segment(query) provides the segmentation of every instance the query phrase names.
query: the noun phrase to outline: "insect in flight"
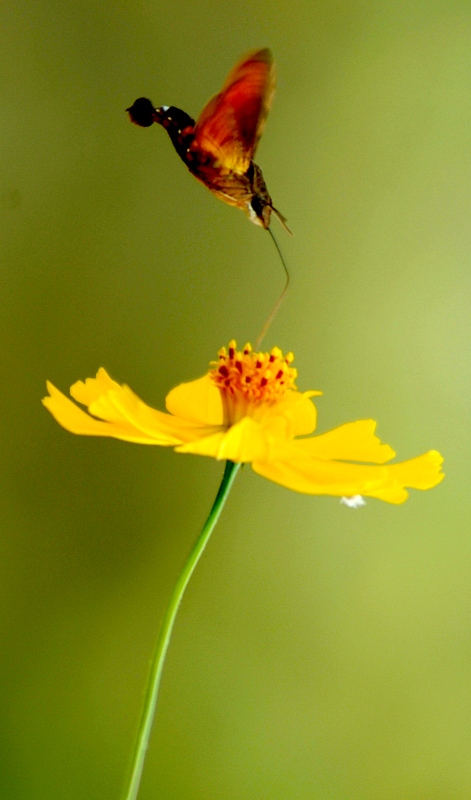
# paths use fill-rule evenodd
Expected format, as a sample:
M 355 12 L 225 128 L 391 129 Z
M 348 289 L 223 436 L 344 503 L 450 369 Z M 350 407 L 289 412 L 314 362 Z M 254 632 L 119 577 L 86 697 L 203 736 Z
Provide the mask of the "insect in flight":
M 244 211 L 253 223 L 269 230 L 271 211 L 275 214 L 288 231 L 285 218 L 273 205 L 260 168 L 252 160 L 264 128 L 274 95 L 276 78 L 271 52 L 267 47 L 247 54 L 231 70 L 220 92 L 207 102 L 196 122 L 182 110 L 172 106 L 162 106 L 156 109 L 148 98 L 140 98 L 127 110 L 133 123 L 147 128 L 154 123 L 162 125 L 167 131 L 177 152 L 192 174 L 221 200 Z

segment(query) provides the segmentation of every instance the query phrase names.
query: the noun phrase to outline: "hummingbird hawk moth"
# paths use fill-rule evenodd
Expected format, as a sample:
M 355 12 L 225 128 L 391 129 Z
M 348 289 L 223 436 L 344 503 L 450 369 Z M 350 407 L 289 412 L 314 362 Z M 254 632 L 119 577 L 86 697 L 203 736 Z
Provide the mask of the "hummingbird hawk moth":
M 273 205 L 260 168 L 253 160 L 273 100 L 276 79 L 274 66 L 270 50 L 266 48 L 246 54 L 231 70 L 220 92 L 207 102 L 196 121 L 183 111 L 173 106 L 162 106 L 156 109 L 148 98 L 140 98 L 127 110 L 132 122 L 143 127 L 149 127 L 155 122 L 166 129 L 177 152 L 192 174 L 221 200 L 244 211 L 251 221 L 265 229 L 269 229 L 271 211 L 275 214 L 288 231 L 285 218 Z

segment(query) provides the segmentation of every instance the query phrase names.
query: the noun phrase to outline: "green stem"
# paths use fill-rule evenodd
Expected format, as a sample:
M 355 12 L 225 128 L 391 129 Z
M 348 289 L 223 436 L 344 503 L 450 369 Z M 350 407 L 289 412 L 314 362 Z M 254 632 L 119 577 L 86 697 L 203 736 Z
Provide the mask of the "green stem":
M 174 588 L 165 613 L 152 663 L 148 686 L 133 761 L 131 774 L 124 800 L 136 800 L 143 770 L 146 752 L 153 723 L 164 663 L 174 623 L 180 603 L 187 585 L 214 528 L 217 522 L 239 468 L 240 464 L 227 461 L 220 487 L 209 515 L 199 537 L 192 550 L 185 564 Z

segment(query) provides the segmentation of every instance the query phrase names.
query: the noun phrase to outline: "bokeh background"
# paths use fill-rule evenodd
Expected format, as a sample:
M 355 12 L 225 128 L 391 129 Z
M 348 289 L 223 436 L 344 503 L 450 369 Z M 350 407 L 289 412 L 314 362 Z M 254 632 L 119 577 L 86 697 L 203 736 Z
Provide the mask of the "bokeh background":
M 139 800 L 305 800 L 462 800 L 471 796 L 471 660 L 470 365 L 471 327 L 471 7 L 468 1 L 296 0 L 263 4 L 240 0 L 101 0 L 3 0 L 0 10 L 1 157 L 0 186 L 1 519 L 0 552 L 0 797 L 4 800 L 98 800 L 119 798 L 136 732 L 151 653 L 170 589 L 213 501 L 223 465 L 162 449 L 73 436 L 59 428 L 40 404 L 47 377 L 64 390 L 103 367 L 158 408 L 170 387 L 203 374 L 218 348 L 230 339 L 254 340 L 283 285 L 283 273 L 268 235 L 211 196 L 187 173 L 162 128 L 139 129 L 128 122 L 124 109 L 141 94 L 196 115 L 239 57 L 252 47 L 271 46 L 279 72 L 277 95 L 257 156 L 275 203 L 289 219 L 294 238 L 273 223 L 292 272 L 292 291 L 264 344 L 295 351 L 301 389 L 323 389 L 318 405 L 321 432 L 349 420 L 375 417 L 380 435 L 404 460 L 436 447 L 445 455 L 447 479 L 430 493 L 414 492 L 404 507 L 373 501 L 353 512 L 334 499 L 299 496 L 243 470 L 182 605 L 169 653 Z

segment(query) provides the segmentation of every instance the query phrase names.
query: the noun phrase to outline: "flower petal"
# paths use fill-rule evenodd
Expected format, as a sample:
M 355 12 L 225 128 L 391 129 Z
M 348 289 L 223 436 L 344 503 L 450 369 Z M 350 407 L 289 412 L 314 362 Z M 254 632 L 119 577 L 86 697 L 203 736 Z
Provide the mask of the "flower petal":
M 223 425 L 223 404 L 220 392 L 209 376 L 205 374 L 202 378 L 186 383 L 182 383 L 170 391 L 166 399 L 166 408 L 169 413 L 184 419 L 200 424 L 214 426 Z
M 120 385 L 109 376 L 105 369 L 100 367 L 95 378 L 88 378 L 83 382 L 78 380 L 70 389 L 70 394 L 78 402 L 88 407 L 92 402 L 108 392 L 110 390 L 120 389 Z
M 394 486 L 381 489 L 377 492 L 373 492 L 371 496 L 378 497 L 389 502 L 404 502 L 390 499 L 389 494 L 394 495 L 394 487 L 406 487 L 424 490 L 432 488 L 441 482 L 445 476 L 441 469 L 443 458 L 437 451 L 432 450 L 420 456 L 410 460 L 396 464 L 388 465 L 387 469 Z
M 345 424 L 325 433 L 297 442 L 296 445 L 302 449 L 306 455 L 311 455 L 318 458 L 350 461 L 367 462 L 382 464 L 396 456 L 394 452 L 387 444 L 381 444 L 379 438 L 374 433 L 376 426 L 376 422 L 372 420 L 362 420 Z
M 296 491 L 312 495 L 325 494 L 350 497 L 356 495 L 376 497 L 390 503 L 403 503 L 408 496 L 405 486 L 423 489 L 432 488 L 444 478 L 439 469 L 443 459 L 435 450 L 415 459 L 391 466 L 372 466 L 322 460 L 315 458 L 293 458 L 289 461 L 257 462 L 251 464 L 255 472 L 286 487 Z
M 181 453 L 187 453 L 207 456 L 218 459 L 218 455 L 221 444 L 226 434 L 226 430 L 224 429 L 218 432 L 203 438 L 187 443 L 175 447 L 175 451 Z
M 225 430 L 203 439 L 177 447 L 177 452 L 205 455 L 220 459 L 228 460 L 240 463 L 247 463 L 257 459 L 264 459 L 268 457 L 270 446 L 269 438 L 266 434 L 264 427 L 249 417 L 244 417 L 240 422 Z
M 321 395 L 321 392 L 311 391 L 301 393 L 290 390 L 285 396 L 272 407 L 268 406 L 266 410 L 266 416 L 274 415 L 283 417 L 289 424 L 291 429 L 289 434 L 289 438 L 310 434 L 315 430 L 317 421 L 317 410 L 310 398 L 317 395 Z
M 314 458 L 304 457 L 300 454 L 298 458 L 293 458 L 289 461 L 254 462 L 252 466 L 255 472 L 288 488 L 303 493 L 316 495 L 325 494 L 339 496 L 369 495 L 371 489 L 380 489 L 387 479 L 386 467 L 347 464 L 343 462 L 329 461 Z
M 126 386 L 122 386 L 111 380 L 104 370 L 100 370 L 96 378 L 74 384 L 71 390 L 75 398 L 88 405 L 91 416 L 81 409 L 52 385 L 48 383 L 49 396 L 42 401 L 59 423 L 69 431 L 81 435 L 107 436 L 138 443 L 166 446 L 174 446 L 212 433 L 214 428 L 202 427 L 196 423 L 182 420 L 148 406 L 141 400 Z
M 52 384 L 48 380 L 47 387 L 50 395 L 42 399 L 44 405 L 50 412 L 59 424 L 67 430 L 73 433 L 82 435 L 109 436 L 110 424 L 96 419 L 90 416 L 62 393 Z
M 108 411 L 111 405 L 119 415 L 119 419 L 125 419 L 138 430 L 154 439 L 159 439 L 166 435 L 172 439 L 171 445 L 204 437 L 213 432 L 215 426 L 202 426 L 197 423 L 182 419 L 150 407 L 146 404 L 127 386 L 123 385 L 119 390 L 115 390 L 91 404 L 89 410 L 92 414 L 102 417 L 102 412 Z

